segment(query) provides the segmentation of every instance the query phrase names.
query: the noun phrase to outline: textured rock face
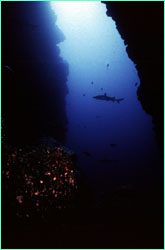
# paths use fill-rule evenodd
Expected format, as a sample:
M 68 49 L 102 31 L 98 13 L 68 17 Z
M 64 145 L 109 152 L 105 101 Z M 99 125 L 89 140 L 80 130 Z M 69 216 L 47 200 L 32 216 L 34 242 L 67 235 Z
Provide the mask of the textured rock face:
M 137 92 L 138 98 L 140 101 L 144 110 L 149 114 L 152 115 L 156 137 L 159 147 L 163 153 L 163 128 L 164 130 L 163 118 L 164 114 L 163 103 L 164 96 L 163 73 L 164 72 L 163 65 L 164 44 L 163 39 L 163 16 L 164 6 L 163 2 L 133 2 L 105 2 L 107 9 L 107 15 L 112 17 L 116 24 L 118 30 L 122 38 L 128 46 L 127 47 L 127 52 L 130 58 L 136 65 L 141 82 Z
M 68 65 L 60 58 L 57 44 L 65 39 L 63 35 L 55 24 L 55 18 L 53 11 L 51 10 L 49 2 L 3 2 L 2 5 L 2 114 L 5 118 L 9 129 L 8 133 L 9 137 L 15 144 L 31 142 L 38 137 L 42 135 L 48 135 L 53 136 L 59 140 L 64 140 L 65 134 L 65 128 L 67 120 L 65 110 L 65 98 L 67 91 L 66 81 L 68 72 Z

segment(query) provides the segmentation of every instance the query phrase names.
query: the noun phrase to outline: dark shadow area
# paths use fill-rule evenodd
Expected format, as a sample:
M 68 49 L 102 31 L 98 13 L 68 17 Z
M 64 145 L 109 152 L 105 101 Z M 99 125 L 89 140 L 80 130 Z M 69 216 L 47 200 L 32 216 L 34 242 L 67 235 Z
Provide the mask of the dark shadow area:
M 3 2 L 2 5 L 2 90 L 2 116 L 6 119 L 8 130 L 8 137 L 13 144 L 24 144 L 32 142 L 42 135 L 50 135 L 59 140 L 64 141 L 67 121 L 65 110 L 65 97 L 67 93 L 66 79 L 68 74 L 68 66 L 59 55 L 59 49 L 56 44 L 65 39 L 61 31 L 55 25 L 55 17 L 50 7 L 49 3 L 43 2 Z
M 118 1 L 120 2 L 105 2 L 107 9 L 107 15 L 112 17 L 116 24 L 118 30 L 121 36 L 124 40 L 126 45 L 128 45 L 127 52 L 130 58 L 136 65 L 141 82 L 141 83 L 137 91 L 137 94 L 143 108 L 148 114 L 152 115 L 157 142 L 163 154 L 164 142 L 164 104 L 163 106 L 164 98 L 164 43 L 163 39 L 164 35 L 164 3 L 155 1 L 151 2 L 127 2 L 127 3 Z

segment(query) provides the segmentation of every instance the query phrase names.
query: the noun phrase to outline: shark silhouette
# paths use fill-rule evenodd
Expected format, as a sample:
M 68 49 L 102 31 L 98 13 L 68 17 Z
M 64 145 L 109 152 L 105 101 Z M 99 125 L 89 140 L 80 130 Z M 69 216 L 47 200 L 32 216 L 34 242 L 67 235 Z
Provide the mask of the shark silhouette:
M 120 102 L 124 100 L 124 98 L 116 99 L 118 98 L 107 96 L 106 92 L 104 95 L 102 95 L 94 96 L 93 98 L 98 100 L 102 100 L 116 102 L 120 103 Z

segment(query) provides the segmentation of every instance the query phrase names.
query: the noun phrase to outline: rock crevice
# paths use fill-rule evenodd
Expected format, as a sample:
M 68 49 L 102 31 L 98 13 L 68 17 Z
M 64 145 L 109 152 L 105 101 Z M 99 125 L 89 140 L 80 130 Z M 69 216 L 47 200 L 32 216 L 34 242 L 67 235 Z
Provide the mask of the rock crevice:
M 107 9 L 107 15 L 112 17 L 116 24 L 118 30 L 120 34 L 126 45 L 128 45 L 126 49 L 129 57 L 135 63 L 140 79 L 141 83 L 137 91 L 138 98 L 141 103 L 143 108 L 148 114 L 152 115 L 155 133 L 158 144 L 163 153 L 163 139 L 164 121 L 163 123 L 164 111 L 163 103 L 164 97 L 164 75 L 163 58 L 164 44 L 163 40 L 164 6 L 163 2 L 116 2 L 109 2 L 105 2 Z

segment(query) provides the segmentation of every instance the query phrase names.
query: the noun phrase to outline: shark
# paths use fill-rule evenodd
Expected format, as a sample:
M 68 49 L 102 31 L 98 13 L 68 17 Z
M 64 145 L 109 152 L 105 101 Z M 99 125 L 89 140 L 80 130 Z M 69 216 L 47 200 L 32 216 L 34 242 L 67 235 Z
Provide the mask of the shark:
M 124 100 L 124 98 L 120 98 L 118 99 L 114 97 L 107 96 L 107 95 L 105 92 L 104 95 L 101 95 L 93 96 L 94 99 L 101 100 L 110 101 L 119 103 Z

